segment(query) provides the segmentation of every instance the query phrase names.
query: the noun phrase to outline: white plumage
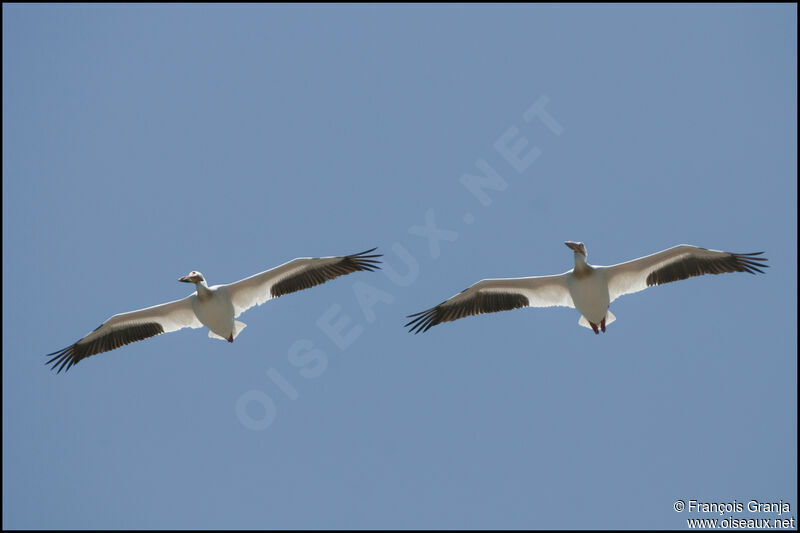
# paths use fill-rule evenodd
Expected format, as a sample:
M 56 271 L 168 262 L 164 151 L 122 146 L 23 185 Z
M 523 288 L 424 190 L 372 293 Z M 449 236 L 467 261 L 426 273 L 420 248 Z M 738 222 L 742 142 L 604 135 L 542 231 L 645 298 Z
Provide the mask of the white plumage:
M 756 257 L 764 252 L 740 254 L 706 249 L 690 245 L 681 245 L 641 258 L 611 266 L 593 266 L 588 264 L 586 249 L 582 242 L 566 241 L 566 245 L 574 251 L 575 268 L 560 275 L 536 277 L 482 280 L 433 308 L 409 316 L 412 320 L 405 324 L 415 333 L 426 331 L 435 325 L 472 315 L 528 307 L 564 306 L 576 308 L 581 315 L 578 323 L 598 333 L 616 319 L 608 309 L 609 304 L 621 296 L 640 291 L 650 286 L 686 279 L 694 276 L 732 272 L 763 273 L 765 258 Z
M 94 330 L 72 345 L 47 355 L 53 357 L 46 362 L 59 371 L 69 368 L 84 358 L 157 335 L 185 328 L 209 327 L 209 337 L 222 339 L 232 342 L 245 327 L 244 323 L 234 320 L 245 311 L 270 299 L 311 287 L 343 275 L 358 271 L 372 271 L 378 268 L 380 254 L 372 254 L 375 248 L 358 254 L 318 258 L 298 258 L 279 266 L 231 284 L 208 286 L 202 274 L 196 270 L 178 280 L 196 285 L 196 292 L 182 299 L 135 311 L 114 315 Z

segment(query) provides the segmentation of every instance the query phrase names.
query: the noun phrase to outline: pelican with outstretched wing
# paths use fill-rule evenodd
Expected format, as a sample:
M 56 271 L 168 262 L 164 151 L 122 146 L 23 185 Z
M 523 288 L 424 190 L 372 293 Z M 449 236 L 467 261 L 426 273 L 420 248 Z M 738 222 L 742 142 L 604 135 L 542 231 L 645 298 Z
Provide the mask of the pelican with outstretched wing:
M 232 343 L 246 325 L 235 320 L 243 312 L 270 299 L 318 285 L 337 277 L 359 271 L 372 271 L 379 268 L 381 254 L 372 254 L 373 249 L 355 255 L 314 258 L 298 258 L 276 267 L 231 284 L 208 286 L 204 277 L 199 271 L 193 271 L 177 281 L 195 284 L 196 292 L 182 299 L 135 311 L 114 315 L 81 339 L 70 346 L 47 355 L 53 357 L 46 362 L 59 371 L 69 368 L 83 359 L 92 355 L 112 350 L 127 344 L 184 328 L 199 328 L 205 325 L 209 330 L 209 337 L 225 340 Z
M 758 256 L 764 252 L 741 254 L 707 249 L 684 244 L 641 258 L 611 266 L 595 266 L 588 264 L 585 245 L 581 242 L 568 241 L 564 244 L 573 250 L 575 267 L 569 271 L 559 275 L 503 279 L 484 279 L 433 308 L 408 316 L 411 320 L 406 325 L 414 333 L 423 332 L 438 324 L 473 315 L 502 311 L 525 307 L 542 307 L 561 306 L 575 308 L 581 314 L 579 324 L 591 329 L 597 334 L 606 331 L 606 326 L 616 319 L 609 309 L 610 303 L 623 295 L 638 292 L 649 287 L 702 275 L 734 272 L 763 273 L 767 259 Z

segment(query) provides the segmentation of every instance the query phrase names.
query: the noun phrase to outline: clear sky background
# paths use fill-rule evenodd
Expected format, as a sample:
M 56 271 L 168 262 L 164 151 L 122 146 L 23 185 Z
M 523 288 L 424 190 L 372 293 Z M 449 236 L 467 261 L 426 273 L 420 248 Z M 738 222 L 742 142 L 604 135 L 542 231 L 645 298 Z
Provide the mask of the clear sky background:
M 789 501 L 797 517 L 797 6 L 234 6 L 3 6 L 3 526 L 7 528 L 365 528 L 587 528 L 684 528 L 686 518 L 724 516 L 673 511 L 674 501 Z M 403 327 L 406 315 L 437 304 L 482 278 L 556 274 L 573 268 L 565 240 L 584 240 L 593 264 L 614 264 L 683 243 L 736 252 L 765 251 L 771 267 L 765 275 L 704 276 L 624 297 L 611 305 L 617 320 L 603 336 L 579 326 L 575 309 L 528 309 L 464 319 L 412 336 Z M 196 268 L 213 284 L 232 282 L 297 257 L 349 254 L 377 246 L 385 255 L 383 272 L 359 273 L 266 303 L 239 318 L 249 325 L 232 345 L 207 338 L 207 330 L 181 330 L 87 359 L 60 376 L 44 367 L 45 354 L 69 345 L 114 314 L 185 297 L 191 288 L 175 280 Z M 460 180 L 485 168 L 496 171 L 495 186 L 475 195 Z M 520 161 L 501 153 L 519 141 Z M 770 517 L 745 511 L 734 518 Z

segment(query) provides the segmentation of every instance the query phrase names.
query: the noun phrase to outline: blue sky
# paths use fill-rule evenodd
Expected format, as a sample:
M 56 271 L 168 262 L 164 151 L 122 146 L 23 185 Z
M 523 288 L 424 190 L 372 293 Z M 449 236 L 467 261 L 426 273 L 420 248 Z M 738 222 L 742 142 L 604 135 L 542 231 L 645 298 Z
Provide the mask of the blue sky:
M 582 6 L 37 6 L 3 5 L 3 527 L 8 528 L 458 528 L 684 528 L 686 519 L 722 516 L 673 510 L 674 501 L 785 501 L 797 509 L 797 28 L 796 5 Z M 433 306 L 482 278 L 554 274 L 573 266 L 565 240 L 584 240 L 593 264 L 614 264 L 683 243 L 737 252 L 765 251 L 771 267 L 765 275 L 705 276 L 627 296 L 611 305 L 617 320 L 603 336 L 581 327 L 574 309 L 527 309 L 456 321 L 415 336 L 404 330 L 405 315 Z M 111 315 L 183 297 L 190 291 L 176 279 L 196 268 L 213 284 L 231 282 L 300 256 L 345 255 L 376 246 L 386 255 L 383 272 L 359 273 L 254 308 L 239 318 L 249 326 L 232 345 L 207 338 L 206 330 L 183 330 L 92 357 L 59 376 L 44 366 L 45 354 L 75 341 Z M 483 171 L 496 173 L 495 187 L 471 192 L 462 182 Z M 777 517 L 744 511 L 733 518 Z

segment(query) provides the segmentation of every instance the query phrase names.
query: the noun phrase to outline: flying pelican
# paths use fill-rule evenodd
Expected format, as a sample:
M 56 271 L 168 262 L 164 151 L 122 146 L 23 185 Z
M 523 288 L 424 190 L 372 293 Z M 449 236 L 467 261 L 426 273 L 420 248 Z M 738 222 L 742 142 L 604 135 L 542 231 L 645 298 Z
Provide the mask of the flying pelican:
M 352 255 L 316 258 L 298 258 L 266 271 L 227 285 L 208 286 L 202 273 L 194 270 L 177 281 L 195 284 L 196 292 L 182 299 L 135 311 L 114 315 L 81 339 L 64 349 L 48 354 L 51 358 L 46 364 L 53 364 L 52 369 L 68 369 L 83 359 L 92 355 L 112 350 L 124 345 L 158 335 L 188 327 L 192 328 L 209 327 L 209 337 L 232 342 L 247 325 L 234 319 L 250 308 L 282 295 L 306 289 L 343 275 L 358 271 L 373 271 L 378 268 L 380 254 L 371 254 L 376 248 Z
M 477 314 L 502 311 L 525 307 L 543 307 L 560 306 L 576 308 L 581 315 L 579 324 L 593 330 L 595 334 L 606 331 L 606 326 L 614 321 L 615 317 L 609 310 L 609 304 L 621 296 L 643 290 L 649 287 L 702 275 L 735 272 L 761 273 L 767 259 L 758 257 L 763 252 L 739 254 L 707 249 L 684 244 L 641 258 L 611 266 L 594 266 L 587 263 L 586 246 L 581 242 L 566 241 L 565 245 L 573 250 L 575 268 L 559 275 L 503 279 L 484 279 L 438 305 L 425 311 L 409 315 L 410 332 L 423 332 L 438 324 Z

